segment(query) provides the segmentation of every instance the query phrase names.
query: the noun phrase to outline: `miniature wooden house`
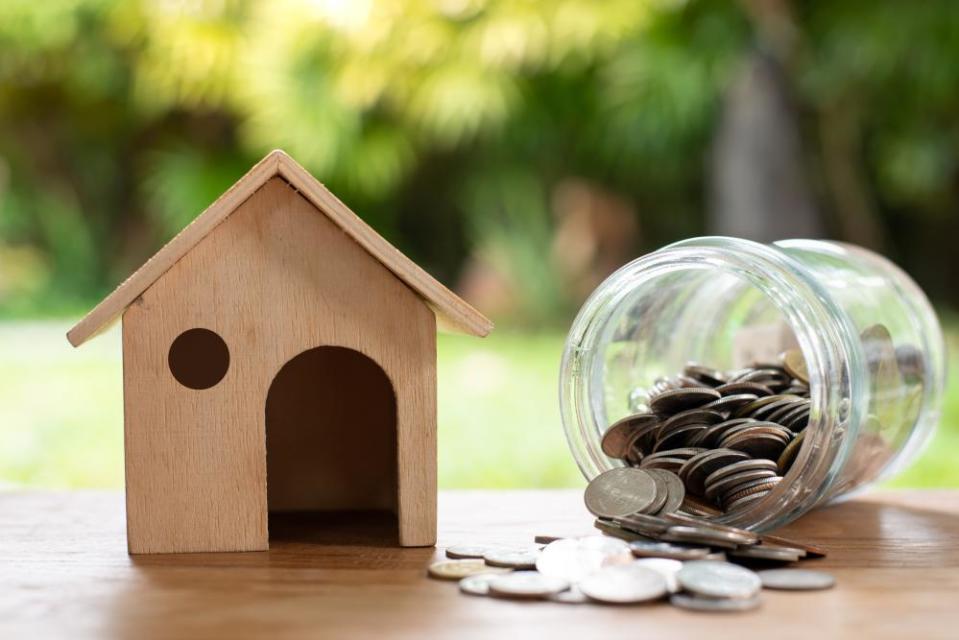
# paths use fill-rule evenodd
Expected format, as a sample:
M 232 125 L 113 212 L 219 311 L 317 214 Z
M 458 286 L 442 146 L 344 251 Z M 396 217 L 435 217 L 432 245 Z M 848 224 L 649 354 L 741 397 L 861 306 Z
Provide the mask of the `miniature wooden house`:
M 434 545 L 436 520 L 436 327 L 478 336 L 487 335 L 492 323 L 390 245 L 286 154 L 277 150 L 265 158 L 70 330 L 68 340 L 77 347 L 122 315 L 125 461 L 128 541 L 130 553 L 267 550 L 269 512 L 385 509 L 395 512 L 400 546 Z

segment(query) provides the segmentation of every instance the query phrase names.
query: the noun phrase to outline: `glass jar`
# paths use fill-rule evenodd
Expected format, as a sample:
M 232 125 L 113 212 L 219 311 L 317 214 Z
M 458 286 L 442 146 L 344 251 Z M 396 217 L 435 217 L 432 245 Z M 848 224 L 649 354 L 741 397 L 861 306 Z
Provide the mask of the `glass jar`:
M 809 418 L 800 450 L 782 481 L 766 496 L 730 513 L 714 516 L 719 522 L 761 531 L 782 526 L 823 502 L 848 496 L 860 487 L 888 478 L 914 460 L 928 441 L 938 420 L 945 377 L 945 345 L 937 317 L 921 290 L 903 271 L 877 254 L 848 244 L 809 240 L 786 240 L 767 245 L 737 238 L 702 237 L 676 243 L 630 262 L 604 281 L 582 307 L 569 332 L 561 368 L 560 393 L 562 417 L 569 446 L 586 479 L 624 463 L 606 456 L 601 449 L 602 434 L 611 423 L 641 409 L 658 379 L 675 374 L 691 361 L 725 371 L 772 358 L 791 345 L 801 350 L 808 372 Z

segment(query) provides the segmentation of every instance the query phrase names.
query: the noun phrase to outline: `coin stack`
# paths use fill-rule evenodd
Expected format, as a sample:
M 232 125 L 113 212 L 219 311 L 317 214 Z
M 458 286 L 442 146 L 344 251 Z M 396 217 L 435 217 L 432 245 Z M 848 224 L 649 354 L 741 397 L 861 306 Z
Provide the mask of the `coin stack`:
M 835 578 L 823 572 L 798 569 L 771 569 L 755 572 L 741 563 L 793 562 L 806 557 L 820 557 L 826 554 L 822 548 L 770 536 L 763 536 L 737 528 L 703 522 L 685 515 L 638 515 L 596 520 L 596 526 L 607 535 L 567 538 L 537 536 L 536 545 L 514 548 L 464 545 L 447 548 L 448 560 L 433 563 L 428 573 L 434 578 L 459 581 L 460 589 L 464 594 L 524 600 L 546 600 L 566 604 L 591 603 L 632 604 L 668 599 L 673 605 L 688 609 L 712 611 L 746 611 L 760 606 L 760 588 L 799 590 L 824 589 L 834 586 Z
M 691 514 L 713 516 L 734 511 L 761 499 L 776 487 L 797 456 L 810 415 L 809 383 L 802 353 L 797 349 L 782 353 L 778 362 L 757 364 L 740 370 L 723 372 L 698 364 L 688 364 L 679 375 L 657 380 L 648 395 L 633 393 L 631 403 L 638 411 L 610 425 L 602 438 L 602 449 L 609 457 L 621 459 L 629 466 L 598 475 L 587 488 L 586 505 L 614 495 L 631 503 L 619 507 L 640 514 L 664 514 L 680 509 Z M 599 505 L 595 515 L 605 516 L 610 507 Z M 683 496 L 679 496 L 678 484 L 682 486 Z

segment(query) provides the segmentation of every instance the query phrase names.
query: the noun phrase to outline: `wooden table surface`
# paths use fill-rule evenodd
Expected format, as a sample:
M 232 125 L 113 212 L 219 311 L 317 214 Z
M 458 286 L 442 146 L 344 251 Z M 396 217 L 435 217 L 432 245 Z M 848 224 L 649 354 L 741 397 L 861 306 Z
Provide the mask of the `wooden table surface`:
M 442 492 L 440 500 L 438 549 L 401 549 L 376 546 L 376 536 L 354 536 L 354 546 L 332 546 L 325 541 L 345 533 L 336 526 L 307 529 L 277 525 L 277 538 L 269 552 L 130 557 L 126 554 L 122 495 L 98 492 L 0 494 L 0 636 L 4 638 L 326 638 L 357 637 L 386 638 L 491 637 L 517 640 L 536 637 L 619 638 L 814 638 L 959 638 L 959 492 L 939 491 L 878 492 L 847 503 L 821 509 L 780 532 L 829 547 L 830 557 L 803 563 L 835 574 L 839 584 L 832 591 L 801 593 L 764 592 L 761 610 L 736 614 L 705 614 L 684 611 L 662 604 L 627 607 L 525 603 L 459 595 L 456 584 L 427 579 L 426 568 L 449 545 L 457 543 L 525 543 L 536 534 L 593 534 L 579 491 Z

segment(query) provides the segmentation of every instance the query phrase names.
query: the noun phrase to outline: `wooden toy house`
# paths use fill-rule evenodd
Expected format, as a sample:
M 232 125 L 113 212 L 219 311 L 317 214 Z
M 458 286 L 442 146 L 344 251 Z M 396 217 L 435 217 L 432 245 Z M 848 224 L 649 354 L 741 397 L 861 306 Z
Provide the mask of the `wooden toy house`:
M 387 510 L 395 512 L 400 546 L 434 545 L 436 524 L 436 329 L 440 328 L 482 337 L 492 329 L 490 321 L 390 245 L 285 153 L 274 150 L 69 331 L 68 340 L 77 347 L 122 316 L 125 465 L 128 542 L 130 553 L 265 550 L 269 546 L 268 513 L 288 511 Z

